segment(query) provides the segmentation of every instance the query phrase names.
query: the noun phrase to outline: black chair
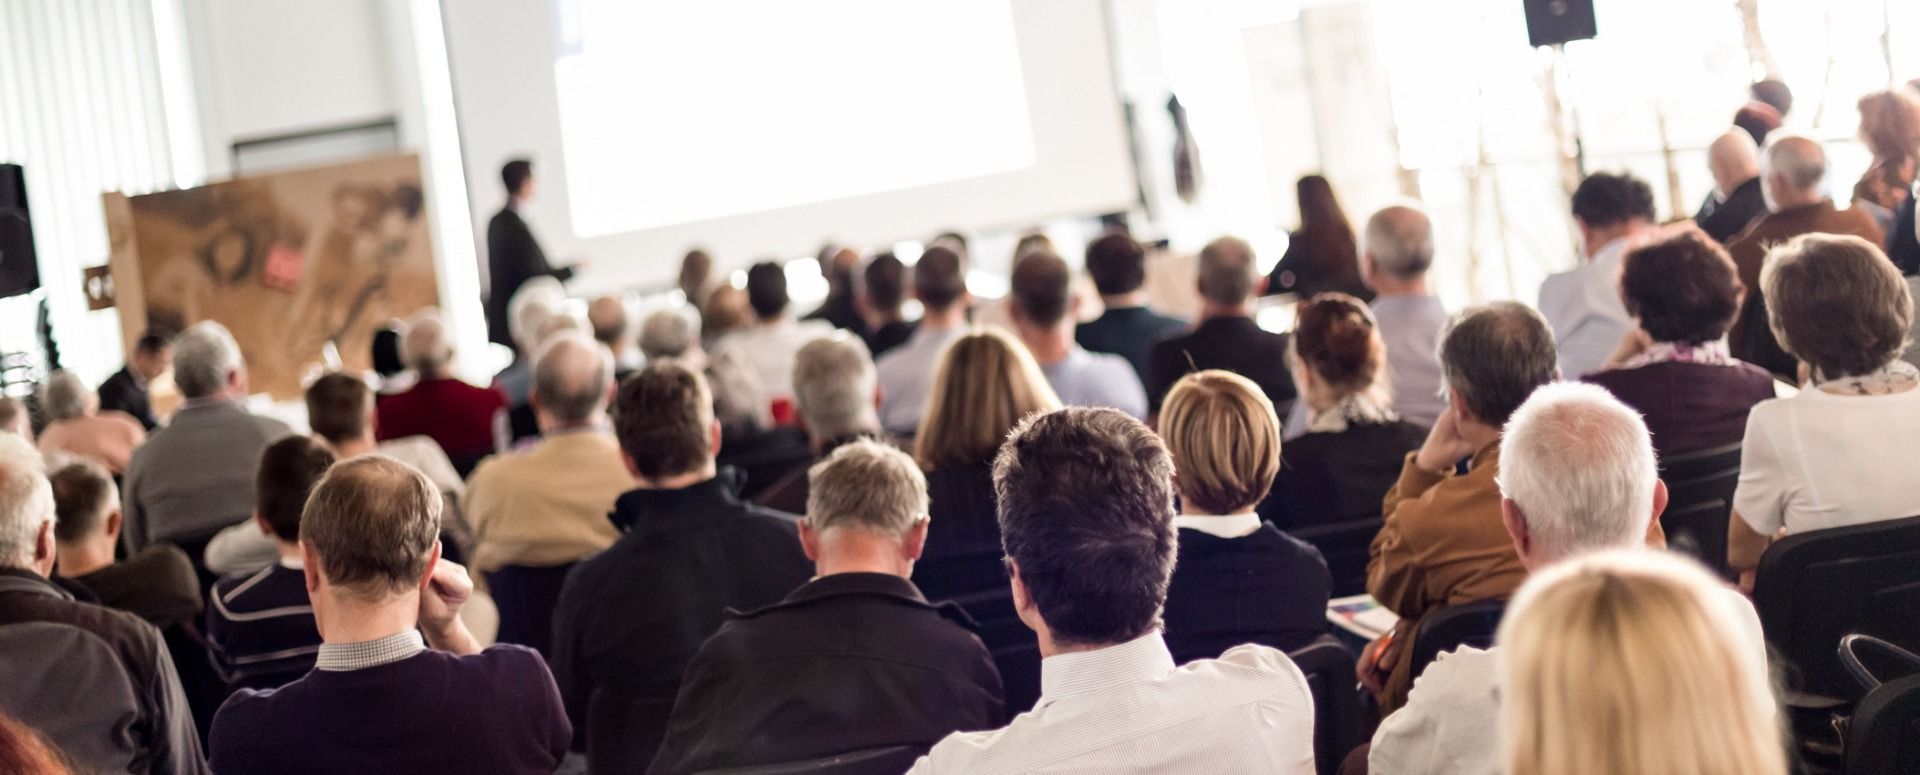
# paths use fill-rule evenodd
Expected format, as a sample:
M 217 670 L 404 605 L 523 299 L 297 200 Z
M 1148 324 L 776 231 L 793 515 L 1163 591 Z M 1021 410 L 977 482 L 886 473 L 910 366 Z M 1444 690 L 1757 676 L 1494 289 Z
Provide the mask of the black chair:
M 1783 663 L 1791 707 L 1831 708 L 1858 698 L 1862 693 L 1835 650 L 1845 636 L 1858 633 L 1878 637 L 1909 650 L 1920 650 L 1920 559 L 1920 516 L 1791 535 L 1776 542 L 1763 554 L 1757 570 L 1754 601 L 1767 640 Z
M 574 566 L 574 562 L 553 567 L 505 566 L 487 574 L 488 591 L 498 610 L 500 620 L 496 642 L 525 645 L 546 654 L 551 642 L 553 613 L 568 573 Z
M 1363 741 L 1363 704 L 1355 675 L 1355 658 L 1349 650 L 1332 636 L 1323 636 L 1311 644 L 1288 654 L 1305 676 L 1314 702 L 1314 747 L 1318 775 L 1331 775 L 1339 771 L 1343 759 Z
M 1384 523 L 1381 517 L 1372 518 L 1289 529 L 1288 534 L 1319 549 L 1326 560 L 1332 581 L 1331 594 L 1334 598 L 1366 593 L 1367 568 L 1370 557 L 1370 545 Z
M 1412 677 L 1417 679 L 1440 654 L 1465 646 L 1487 649 L 1493 644 L 1495 634 L 1505 610 L 1506 599 L 1488 599 L 1458 605 L 1441 607 L 1430 612 L 1420 620 L 1412 642 Z
M 1737 576 L 1729 569 L 1727 558 L 1727 531 L 1732 509 L 1732 499 L 1739 480 L 1742 448 L 1736 444 L 1688 453 L 1663 461 L 1660 474 L 1669 491 L 1669 503 L 1660 520 L 1669 548 L 1699 560 L 1723 578 L 1731 581 Z
M 797 762 L 706 770 L 697 775 L 897 775 L 909 769 L 928 749 L 922 746 L 893 746 L 839 754 Z
M 1848 775 L 1890 775 L 1898 773 L 1920 773 L 1920 674 L 1893 680 L 1872 690 L 1859 703 L 1849 723 L 1845 740 L 1844 773 Z
M 1031 709 L 1038 699 L 1040 692 L 1040 657 L 1036 634 L 1020 620 L 1014 606 L 1010 587 L 1002 585 L 988 589 L 944 598 L 960 605 L 976 623 L 980 638 L 991 654 L 1001 675 L 1005 708 L 1010 717 Z

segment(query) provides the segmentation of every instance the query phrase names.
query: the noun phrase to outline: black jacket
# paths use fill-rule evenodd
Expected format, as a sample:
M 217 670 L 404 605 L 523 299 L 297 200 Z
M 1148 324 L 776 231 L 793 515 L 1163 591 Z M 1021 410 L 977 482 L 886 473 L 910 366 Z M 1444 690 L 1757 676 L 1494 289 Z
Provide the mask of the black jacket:
M 1259 385 L 1273 404 L 1277 415 L 1285 418 L 1297 394 L 1286 364 L 1288 336 L 1264 331 L 1249 317 L 1213 317 L 1199 324 L 1193 332 L 1161 341 L 1152 350 L 1146 387 L 1152 411 L 1157 413 L 1167 393 L 1180 378 L 1195 370 L 1222 369 L 1242 375 Z
M 1917 198 L 1911 195 L 1896 212 L 1894 226 L 1887 239 L 1887 255 L 1905 276 L 1920 275 L 1920 235 L 1916 235 L 1916 204 Z
M 1258 509 L 1261 517 L 1285 531 L 1355 520 L 1381 518 L 1383 497 L 1398 479 L 1407 452 L 1420 448 L 1428 431 L 1415 423 L 1397 421 L 1383 424 L 1352 424 L 1346 431 L 1335 433 L 1309 433 L 1284 443 L 1282 450 L 1282 464 L 1270 493 Z
M 127 413 L 139 421 L 147 431 L 151 431 L 159 424 L 150 407 L 148 390 L 141 386 L 128 367 L 124 367 L 103 381 L 98 390 L 100 411 L 119 411 Z
M 1694 218 L 1699 228 L 1716 241 L 1723 244 L 1740 233 L 1755 220 L 1767 212 L 1759 178 L 1755 177 L 1739 186 L 1722 202 L 1709 194 Z
M 1161 340 L 1181 334 L 1187 329 L 1187 321 L 1157 313 L 1146 307 L 1108 308 L 1098 319 L 1077 325 L 1075 339 L 1081 347 L 1093 352 L 1115 354 L 1126 358 L 1144 384 L 1149 378 L 1149 361 L 1152 348 Z
M 490 281 L 486 309 L 490 342 L 512 346 L 508 322 L 508 306 L 513 294 L 528 280 L 540 276 L 551 276 L 562 281 L 572 278 L 573 268 L 553 268 L 535 236 L 516 210 L 508 206 L 495 214 L 489 222 L 487 233 L 487 253 Z
M 725 623 L 727 608 L 755 608 L 777 602 L 813 575 L 790 517 L 741 502 L 721 477 L 677 490 L 633 490 L 618 498 L 611 519 L 626 532 L 612 547 L 580 563 L 569 575 L 555 608 L 551 666 L 575 733 L 575 749 L 585 751 L 594 772 L 629 773 L 645 769 L 663 735 L 683 671 L 703 642 Z
M 881 573 L 843 573 L 816 578 L 775 605 L 734 615 L 702 648 L 688 667 L 665 740 L 648 773 L 674 775 L 715 769 L 787 763 L 869 749 L 909 746 L 925 750 L 952 732 L 992 729 L 1005 723 L 999 674 L 966 615 L 955 604 L 929 604 L 907 579 Z
M 1165 640 L 1177 663 L 1218 656 L 1228 648 L 1249 642 L 1289 651 L 1301 648 L 1329 630 L 1325 614 L 1331 587 L 1330 573 L 1319 551 L 1265 523 L 1251 535 L 1229 539 L 1190 529 L 1179 529 L 1177 559 L 1164 608 Z

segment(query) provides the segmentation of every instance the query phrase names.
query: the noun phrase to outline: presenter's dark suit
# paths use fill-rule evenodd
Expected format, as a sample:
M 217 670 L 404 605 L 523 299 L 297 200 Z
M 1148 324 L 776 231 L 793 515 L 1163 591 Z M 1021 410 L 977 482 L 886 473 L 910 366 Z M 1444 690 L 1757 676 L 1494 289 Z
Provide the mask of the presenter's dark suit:
M 531 230 L 514 208 L 508 206 L 495 214 L 489 222 L 487 237 L 490 289 L 485 307 L 490 341 L 512 346 L 508 324 L 508 305 L 514 293 L 526 282 L 534 277 L 551 276 L 564 282 L 574 274 L 571 267 L 553 268 Z
M 148 390 L 132 373 L 129 367 L 124 367 L 104 381 L 97 390 L 101 411 L 119 411 L 127 413 L 139 421 L 147 431 L 152 432 L 159 424 L 150 407 Z

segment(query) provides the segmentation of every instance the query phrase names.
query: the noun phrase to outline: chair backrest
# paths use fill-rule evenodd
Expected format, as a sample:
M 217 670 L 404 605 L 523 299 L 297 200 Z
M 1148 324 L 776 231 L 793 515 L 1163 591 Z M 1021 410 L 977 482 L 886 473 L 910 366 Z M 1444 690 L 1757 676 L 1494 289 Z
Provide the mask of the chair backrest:
M 1332 597 L 1343 597 L 1365 593 L 1367 572 L 1371 544 L 1383 524 L 1383 518 L 1374 518 L 1324 524 L 1286 530 L 1288 534 L 1319 549 L 1327 563 L 1332 582 L 1331 593 Z
M 924 746 L 891 746 L 840 754 L 801 761 L 767 765 L 718 769 L 703 771 L 697 775 L 895 775 L 910 769 L 917 759 L 929 749 Z
M 1001 675 L 1006 711 L 1010 717 L 1031 709 L 1037 701 L 1040 691 L 1040 657 L 1036 634 L 1020 620 L 1015 610 L 1010 587 L 1003 584 L 986 589 L 944 598 L 961 606 L 976 623 L 982 642 L 989 650 Z
M 1920 772 L 1920 676 L 1910 676 L 1884 684 L 1867 695 L 1859 704 L 1849 723 L 1844 752 L 1844 774 L 1849 775 L 1877 775 Z
M 575 563 L 569 563 L 558 566 L 540 567 L 507 565 L 487 574 L 488 590 L 499 613 L 499 626 L 496 642 L 524 645 L 549 655 L 552 633 L 552 616 L 566 578 Z
M 1412 677 L 1417 679 L 1440 654 L 1465 646 L 1480 648 L 1490 647 L 1506 606 L 1505 599 L 1488 599 L 1435 609 L 1422 618 L 1416 630 L 1412 644 L 1413 652 Z
M 1693 452 L 1664 461 L 1661 467 L 1661 477 L 1668 487 L 1669 503 L 1660 520 L 1670 548 L 1698 559 L 1724 578 L 1731 580 L 1735 577 L 1727 562 L 1727 529 L 1741 466 L 1741 444 L 1736 444 Z
M 1325 635 L 1306 647 L 1291 652 L 1289 656 L 1306 678 L 1314 703 L 1314 747 L 1318 775 L 1332 775 L 1338 772 L 1345 757 L 1362 742 L 1362 701 L 1355 675 L 1355 658 L 1347 648 L 1331 635 Z
M 1854 632 L 1875 636 L 1910 650 L 1920 650 L 1920 560 L 1920 516 L 1790 535 L 1768 547 L 1757 569 L 1754 602 L 1767 640 L 1786 664 L 1788 689 L 1805 694 L 1842 700 L 1859 697 L 1862 691 L 1847 673 L 1836 650 L 1843 637 Z
M 1880 638 L 1856 633 L 1842 637 L 1838 655 L 1847 670 L 1865 691 L 1871 691 L 1892 680 L 1920 673 L 1920 655 Z

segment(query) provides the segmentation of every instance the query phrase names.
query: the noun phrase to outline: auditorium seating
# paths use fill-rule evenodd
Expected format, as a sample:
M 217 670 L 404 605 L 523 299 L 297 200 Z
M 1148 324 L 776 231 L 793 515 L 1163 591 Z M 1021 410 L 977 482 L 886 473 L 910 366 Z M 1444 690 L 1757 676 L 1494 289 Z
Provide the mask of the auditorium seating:
M 1845 740 L 1844 771 L 1847 775 L 1876 775 L 1920 772 L 1920 675 L 1911 675 L 1885 683 L 1872 690 L 1861 700 L 1849 722 Z
M 1506 600 L 1490 599 L 1439 608 L 1422 617 L 1411 644 L 1413 651 L 1412 674 L 1415 679 L 1441 654 L 1466 646 L 1485 649 L 1492 645 L 1495 633 L 1506 607 Z
M 1722 577 L 1732 581 L 1735 576 L 1727 564 L 1727 527 L 1740 470 L 1741 445 L 1734 445 L 1688 453 L 1661 462 L 1661 478 L 1668 486 L 1669 502 L 1660 519 L 1669 548 L 1699 560 Z
M 698 775 L 894 775 L 908 769 L 925 752 L 924 748 L 916 746 L 890 746 L 890 747 L 846 753 L 789 763 L 701 771 Z
M 1371 542 L 1382 526 L 1383 520 L 1378 517 L 1367 519 L 1310 526 L 1285 531 L 1290 535 L 1319 549 L 1326 561 L 1331 577 L 1331 595 L 1336 598 L 1365 593 Z
M 1354 679 L 1355 660 L 1351 652 L 1334 637 L 1328 634 L 1309 646 L 1291 652 L 1289 656 L 1305 676 L 1315 704 L 1314 743 L 1317 770 L 1320 775 L 1331 775 L 1338 771 L 1342 761 L 1350 751 L 1364 741 L 1363 704 Z
M 1920 643 L 1920 568 L 1920 517 L 1793 534 L 1773 544 L 1760 559 L 1753 599 L 1768 642 L 1783 662 L 1789 704 L 1798 707 L 1831 707 L 1858 697 L 1860 692 L 1836 652 L 1843 636 L 1858 633 L 1877 636 L 1912 650 Z
M 574 566 L 574 562 L 550 567 L 506 566 L 487 574 L 488 590 L 499 612 L 500 622 L 496 642 L 521 644 L 550 655 L 553 612 L 568 573 Z

